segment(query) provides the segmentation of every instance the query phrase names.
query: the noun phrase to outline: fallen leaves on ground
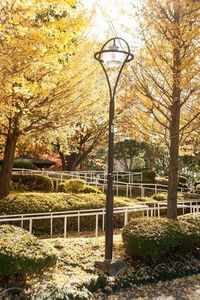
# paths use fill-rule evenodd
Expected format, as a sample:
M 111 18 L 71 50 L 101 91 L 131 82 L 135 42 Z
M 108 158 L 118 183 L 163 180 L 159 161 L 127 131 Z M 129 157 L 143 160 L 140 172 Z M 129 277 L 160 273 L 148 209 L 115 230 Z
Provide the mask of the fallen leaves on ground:
M 48 270 L 40 277 L 31 278 L 29 282 L 32 299 L 37 299 L 38 295 L 43 296 L 41 299 L 66 299 L 60 294 L 60 298 L 56 298 L 59 294 L 67 292 L 67 295 L 75 295 L 76 299 L 107 299 L 112 300 L 116 299 L 126 300 L 124 299 L 143 300 L 151 299 L 162 300 L 200 300 L 200 288 L 199 284 L 200 280 L 200 275 L 197 275 L 169 281 L 137 286 L 133 284 L 131 289 L 126 290 L 123 285 L 120 288 L 120 293 L 115 293 L 112 289 L 112 282 L 113 278 L 109 277 L 110 285 L 105 288 L 106 289 L 102 293 L 101 284 L 99 289 L 92 294 L 85 287 L 90 284 L 92 280 L 96 280 L 100 277 L 104 275 L 102 271 L 95 268 L 94 265 L 95 261 L 104 261 L 104 237 L 95 238 L 88 236 L 90 237 L 81 237 L 62 239 L 63 238 L 49 239 L 46 241 L 54 246 L 58 254 L 58 262 L 56 268 Z M 123 246 L 120 234 L 114 236 L 114 255 L 115 259 L 121 259 L 126 257 Z M 128 264 L 128 267 L 125 275 L 127 278 L 132 275 L 133 267 Z M 106 295 L 105 291 L 110 295 Z

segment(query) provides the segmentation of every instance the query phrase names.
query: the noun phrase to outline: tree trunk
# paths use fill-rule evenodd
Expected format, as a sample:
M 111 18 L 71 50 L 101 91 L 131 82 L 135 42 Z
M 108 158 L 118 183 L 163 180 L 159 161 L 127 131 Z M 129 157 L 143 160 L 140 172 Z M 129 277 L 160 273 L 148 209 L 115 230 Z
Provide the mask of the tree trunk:
M 60 151 L 59 150 L 59 155 L 61 160 L 62 166 L 62 171 L 66 171 L 67 170 L 65 160 L 64 154 Z
M 15 152 L 18 135 L 13 133 L 14 134 L 8 134 L 6 141 L 5 149 L 4 152 L 4 156 L 0 172 L 0 199 L 7 196 L 9 194 L 11 177 L 12 175 L 12 170 L 14 159 Z
M 172 44 L 173 46 L 173 90 L 172 94 L 171 117 L 171 122 L 169 131 L 170 137 L 170 143 L 169 150 L 170 154 L 169 163 L 168 186 L 168 195 L 167 200 L 168 204 L 167 213 L 167 217 L 176 221 L 177 217 L 177 204 L 178 182 L 178 178 L 179 156 L 179 140 L 180 118 L 180 111 L 181 105 L 180 107 L 181 93 L 180 85 L 181 77 L 181 66 L 180 43 L 179 39 L 180 35 L 180 14 L 179 16 L 180 1 L 173 1 L 174 13 L 174 39 Z
M 175 103 L 172 114 L 172 119 L 170 131 L 170 153 L 169 164 L 168 185 L 168 196 L 167 200 L 168 202 L 167 213 L 167 217 L 174 220 L 177 219 L 177 201 L 178 179 L 178 169 L 179 161 L 178 163 L 179 157 L 179 134 L 180 112 L 180 108 L 179 103 Z

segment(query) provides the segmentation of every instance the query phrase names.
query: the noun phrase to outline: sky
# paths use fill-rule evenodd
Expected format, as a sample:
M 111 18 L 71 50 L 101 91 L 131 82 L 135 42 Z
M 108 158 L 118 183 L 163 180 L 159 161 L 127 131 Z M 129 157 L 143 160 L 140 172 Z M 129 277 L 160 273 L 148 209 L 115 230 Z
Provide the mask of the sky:
M 135 48 L 138 43 L 137 39 L 138 39 L 136 32 L 137 32 L 137 23 L 134 17 L 135 10 L 134 5 L 138 5 L 143 0 L 81 0 L 82 5 L 89 11 L 93 11 L 93 18 L 91 23 L 91 27 L 89 31 L 90 35 L 100 42 L 103 42 L 108 39 L 114 36 L 118 36 L 126 39 L 130 46 Z

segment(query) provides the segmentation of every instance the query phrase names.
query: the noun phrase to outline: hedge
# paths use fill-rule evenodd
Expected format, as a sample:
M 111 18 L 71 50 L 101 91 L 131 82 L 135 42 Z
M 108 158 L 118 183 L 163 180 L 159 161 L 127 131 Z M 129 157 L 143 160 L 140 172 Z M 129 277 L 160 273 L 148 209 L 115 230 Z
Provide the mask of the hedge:
M 156 183 L 159 184 L 164 185 L 168 185 L 168 177 L 156 177 L 155 180 Z M 179 176 L 179 186 L 185 186 L 187 184 L 188 180 L 185 176 Z
M 6 276 L 18 274 L 28 274 L 35 273 L 39 272 L 45 268 L 54 266 L 56 264 L 57 258 L 55 251 L 50 245 L 40 240 L 26 231 L 18 227 L 10 225 L 0 225 L 0 276 Z
M 179 177 L 179 183 L 183 184 L 187 184 L 188 180 L 187 177 L 186 177 L 182 175 L 180 176 Z
M 155 181 L 155 171 L 149 170 L 143 170 L 142 173 L 142 182 L 145 183 L 154 183 Z
M 31 192 L 36 191 L 47 192 L 51 192 L 53 189 L 53 182 L 49 177 L 38 175 L 31 175 L 23 174 L 25 175 L 18 174 L 14 174 L 13 176 L 12 174 L 11 188 L 12 190 L 21 192 L 25 192 L 29 191 Z
M 20 214 L 39 213 L 46 212 L 78 210 L 95 209 L 101 208 L 105 207 L 105 195 L 95 194 L 77 194 L 55 193 L 20 193 L 16 194 L 12 194 L 5 198 L 0 201 L 0 214 Z M 50 224 L 49 220 L 34 220 L 33 223 L 33 234 L 49 234 L 50 230 Z M 82 229 L 94 229 L 95 217 L 91 216 L 92 217 L 81 217 L 81 223 Z M 127 198 L 119 197 L 115 197 L 114 203 L 115 207 L 133 205 L 133 200 Z M 63 218 L 61 219 L 55 219 L 53 222 L 53 227 L 54 233 L 63 233 L 63 226 L 64 222 Z M 69 218 L 68 221 L 68 230 L 77 230 L 77 218 Z M 118 214 L 115 218 L 115 226 L 121 226 L 123 223 L 123 217 Z M 24 221 L 25 228 L 28 229 L 29 223 Z M 101 218 L 99 218 L 99 224 L 101 224 Z
M 23 160 L 17 159 L 19 160 L 15 160 L 13 164 L 13 168 L 26 169 L 38 170 L 37 169 L 37 168 L 31 161 L 27 159 L 28 160 Z
M 0 201 L 0 214 L 16 214 L 37 213 L 42 212 L 72 210 L 95 209 L 105 207 L 105 195 L 95 194 L 77 194 L 55 193 L 18 193 L 16 194 L 12 194 L 5 198 Z M 115 197 L 114 202 L 115 207 L 132 205 L 134 201 L 128 198 L 120 197 Z
M 122 232 L 122 236 L 125 247 L 128 254 L 133 257 L 137 257 L 144 260 L 149 261 L 160 261 L 170 255 L 174 255 L 176 253 L 181 253 L 183 256 L 196 251 L 200 246 L 200 230 L 198 224 L 192 224 L 183 220 L 175 221 L 170 220 L 165 218 L 135 218 L 130 221 L 124 228 Z
M 83 180 L 79 179 L 69 179 L 71 180 L 66 180 L 58 185 L 58 192 L 72 193 L 76 194 L 77 193 L 93 193 L 102 194 L 102 193 L 99 189 L 92 186 L 87 185 L 87 182 Z
M 196 226 L 198 226 L 199 232 L 200 235 L 200 217 L 196 218 L 194 218 L 193 214 L 184 214 L 186 215 L 182 215 L 178 217 L 179 220 L 183 220 L 187 222 Z

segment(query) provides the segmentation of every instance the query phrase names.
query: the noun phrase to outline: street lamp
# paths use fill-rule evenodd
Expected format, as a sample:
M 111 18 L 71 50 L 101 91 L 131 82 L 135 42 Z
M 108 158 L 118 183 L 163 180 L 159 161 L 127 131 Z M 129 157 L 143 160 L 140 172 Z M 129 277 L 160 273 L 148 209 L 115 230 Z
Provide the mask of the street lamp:
M 113 170 L 114 148 L 114 101 L 117 87 L 123 68 L 126 63 L 131 61 L 135 57 L 130 52 L 130 48 L 128 44 L 123 38 L 116 37 L 107 41 L 100 50 L 94 54 L 94 58 L 99 61 L 102 67 L 105 74 L 108 85 L 109 91 L 110 100 L 109 113 L 109 134 L 108 157 L 108 165 L 107 186 L 106 205 L 105 228 L 105 260 L 102 262 L 98 262 L 95 264 L 105 270 L 108 274 L 112 275 L 116 275 L 120 272 L 125 269 L 125 265 L 123 262 L 115 261 L 114 262 L 112 254 L 113 250 Z M 107 69 L 112 69 L 110 68 L 115 68 L 118 73 L 117 77 L 112 90 L 112 86 L 108 74 Z

